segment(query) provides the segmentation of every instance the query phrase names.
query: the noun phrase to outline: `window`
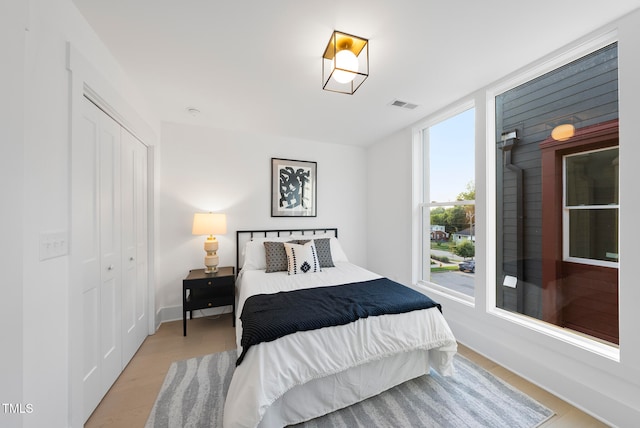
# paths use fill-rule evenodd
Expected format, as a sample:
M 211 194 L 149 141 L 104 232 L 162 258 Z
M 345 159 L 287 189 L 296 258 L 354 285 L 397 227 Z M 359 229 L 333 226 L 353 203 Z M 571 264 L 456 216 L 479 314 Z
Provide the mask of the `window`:
M 496 307 L 529 316 L 613 344 L 619 343 L 618 322 L 619 213 L 618 182 L 618 81 L 617 44 L 613 43 L 496 96 Z
M 618 147 L 569 155 L 564 157 L 564 205 L 563 230 L 567 231 L 563 244 L 564 260 L 594 265 L 616 267 L 618 260 L 618 242 L 617 223 L 619 206 L 618 201 Z
M 475 109 L 471 108 L 422 129 L 424 185 L 422 209 L 422 280 L 449 291 L 453 291 L 469 298 L 474 296 L 475 250 Z

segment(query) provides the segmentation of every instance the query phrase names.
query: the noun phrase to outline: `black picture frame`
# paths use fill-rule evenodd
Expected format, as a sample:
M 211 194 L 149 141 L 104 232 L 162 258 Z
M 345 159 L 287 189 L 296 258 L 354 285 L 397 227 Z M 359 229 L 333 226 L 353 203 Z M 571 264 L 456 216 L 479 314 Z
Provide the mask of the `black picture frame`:
M 272 191 L 271 206 L 271 217 L 316 217 L 317 213 L 317 162 L 275 158 L 271 158 Z

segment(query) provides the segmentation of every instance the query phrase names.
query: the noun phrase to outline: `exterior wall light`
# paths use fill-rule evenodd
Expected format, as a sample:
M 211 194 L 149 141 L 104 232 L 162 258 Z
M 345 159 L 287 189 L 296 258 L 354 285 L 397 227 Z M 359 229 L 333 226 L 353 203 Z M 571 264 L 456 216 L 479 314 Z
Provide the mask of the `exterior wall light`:
M 575 127 L 571 124 L 562 124 L 557 126 L 552 130 L 551 135 L 552 138 L 557 141 L 565 141 L 574 136 L 575 132 Z

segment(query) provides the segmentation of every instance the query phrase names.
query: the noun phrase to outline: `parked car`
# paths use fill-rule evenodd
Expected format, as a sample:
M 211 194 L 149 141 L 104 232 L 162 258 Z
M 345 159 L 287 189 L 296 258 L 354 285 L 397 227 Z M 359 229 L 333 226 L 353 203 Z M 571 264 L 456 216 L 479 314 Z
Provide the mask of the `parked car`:
M 471 261 L 466 261 L 459 263 L 459 269 L 460 271 L 465 272 L 475 273 L 475 260 L 469 260 Z

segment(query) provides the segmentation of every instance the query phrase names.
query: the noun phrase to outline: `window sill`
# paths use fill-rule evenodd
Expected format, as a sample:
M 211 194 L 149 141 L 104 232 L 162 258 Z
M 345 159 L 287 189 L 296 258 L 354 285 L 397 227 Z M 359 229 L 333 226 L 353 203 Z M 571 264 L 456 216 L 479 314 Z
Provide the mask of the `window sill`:
M 592 353 L 598 355 L 616 362 L 620 362 L 620 351 L 618 346 L 584 335 L 584 334 L 560 327 L 528 316 L 507 311 L 498 308 L 488 309 L 487 313 L 513 323 L 543 334 L 547 336 Z
M 470 307 L 475 307 L 475 298 L 459 292 L 450 289 L 437 284 L 424 281 L 419 281 L 416 285 L 421 291 L 425 291 L 429 294 L 434 294 L 445 297 Z

